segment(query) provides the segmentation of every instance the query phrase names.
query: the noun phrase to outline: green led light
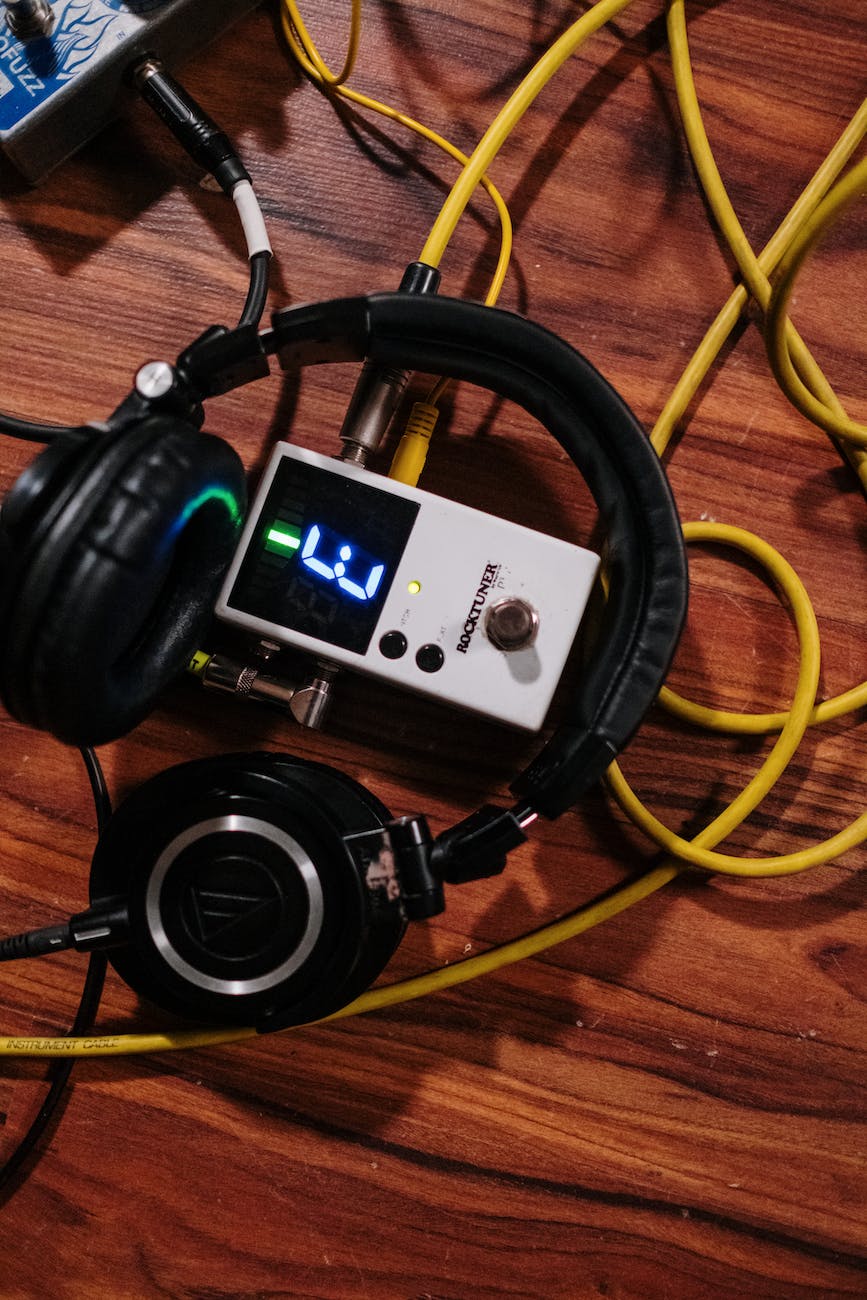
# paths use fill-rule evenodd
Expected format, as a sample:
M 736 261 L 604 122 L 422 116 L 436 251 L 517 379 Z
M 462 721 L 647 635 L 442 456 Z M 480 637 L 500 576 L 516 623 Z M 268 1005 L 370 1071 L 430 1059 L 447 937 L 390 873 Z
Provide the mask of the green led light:
M 287 530 L 275 528 L 271 528 L 266 536 L 266 548 L 281 551 L 295 551 L 300 544 L 300 532 L 294 529 Z
M 413 580 L 408 583 L 407 591 L 413 595 L 418 594 L 421 590 L 421 584 L 418 580 Z

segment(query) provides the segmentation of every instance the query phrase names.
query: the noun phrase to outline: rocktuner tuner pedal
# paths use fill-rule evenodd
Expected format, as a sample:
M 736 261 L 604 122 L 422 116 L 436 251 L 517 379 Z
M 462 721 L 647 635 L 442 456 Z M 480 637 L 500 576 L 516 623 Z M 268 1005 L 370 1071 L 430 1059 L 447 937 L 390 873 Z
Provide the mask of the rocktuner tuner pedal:
M 269 462 L 215 609 L 218 617 L 255 635 L 456 706 L 529 730 L 541 728 L 581 620 L 599 565 L 598 557 L 585 549 L 308 450 L 280 442 Z

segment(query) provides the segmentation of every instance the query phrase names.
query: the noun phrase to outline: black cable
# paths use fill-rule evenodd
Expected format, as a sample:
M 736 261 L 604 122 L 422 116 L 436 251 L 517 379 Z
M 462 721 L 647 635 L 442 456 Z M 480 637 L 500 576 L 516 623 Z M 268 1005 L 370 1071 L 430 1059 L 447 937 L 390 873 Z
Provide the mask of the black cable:
M 212 174 L 230 198 L 237 184 L 250 178 L 233 144 L 188 92 L 162 66 L 157 58 L 148 55 L 132 72 L 133 79 L 143 98 L 171 131 L 195 162 Z M 50 443 L 63 436 L 88 434 L 94 431 L 87 426 L 65 426 L 22 419 L 0 412 L 0 434 L 37 443 Z M 251 255 L 249 291 L 238 326 L 258 325 L 264 312 L 268 289 L 270 252 L 262 251 Z
M 53 1063 L 49 1076 L 50 1088 L 42 1105 L 27 1131 L 14 1150 L 0 1169 L 0 1192 L 7 1188 L 39 1141 L 56 1112 L 67 1087 L 75 1059 L 63 1059 Z M 87 1033 L 93 1026 L 101 998 L 108 961 L 102 952 L 93 952 L 90 957 L 86 976 L 77 1011 L 69 1034 L 75 1036 Z M 101 765 L 94 751 L 88 748 L 80 750 L 91 785 L 99 833 L 105 830 L 111 815 L 111 802 Z
M 73 940 L 71 928 L 68 922 L 57 926 L 48 927 L 3 938 L 0 942 L 0 962 L 10 961 L 47 955 L 51 953 L 65 950 L 72 946 Z
M 74 1059 L 63 1059 L 53 1062 L 49 1077 L 51 1081 L 48 1094 L 26 1133 L 0 1170 L 0 1193 L 6 1188 L 32 1152 L 55 1114 L 67 1087 L 74 1064 Z M 90 956 L 87 973 L 77 1013 L 69 1033 L 73 1035 L 86 1034 L 92 1026 L 95 1019 L 102 993 L 107 966 L 107 960 L 103 953 L 94 952 Z
M 98 758 L 93 748 L 87 747 L 80 750 L 90 782 L 97 822 L 97 828 L 100 835 L 105 831 L 112 814 L 112 807 L 109 793 L 103 770 Z
M 267 251 L 259 251 L 250 257 L 250 280 L 248 292 L 243 311 L 238 323 L 238 328 L 251 325 L 258 326 L 263 315 L 268 295 L 271 254 Z
M 65 426 L 26 420 L 0 412 L 0 433 L 23 440 L 49 444 L 61 436 L 91 434 L 95 431 L 88 426 Z
M 147 54 L 131 72 L 131 79 L 144 100 L 174 136 L 196 164 L 211 174 L 228 197 L 232 198 L 239 183 L 250 184 L 250 177 L 233 143 L 181 83 L 168 72 L 156 56 Z M 260 250 L 250 256 L 250 282 L 247 298 L 238 326 L 258 325 L 264 311 L 268 289 L 270 251 Z

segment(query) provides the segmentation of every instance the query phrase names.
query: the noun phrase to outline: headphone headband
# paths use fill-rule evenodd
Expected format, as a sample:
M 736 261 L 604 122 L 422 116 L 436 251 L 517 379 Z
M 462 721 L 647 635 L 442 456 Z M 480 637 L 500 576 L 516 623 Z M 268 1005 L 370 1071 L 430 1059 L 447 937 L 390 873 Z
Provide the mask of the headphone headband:
M 497 874 L 537 813 L 556 818 L 594 784 L 631 736 L 656 696 L 677 643 L 685 611 L 687 582 L 683 538 L 668 481 L 644 431 L 618 395 L 583 357 L 549 331 L 503 311 L 407 290 L 279 312 L 270 332 L 210 330 L 179 359 L 173 409 L 154 409 L 137 395 L 121 407 L 105 437 L 48 450 L 7 497 L 0 526 L 0 549 L 9 544 L 5 636 L 0 639 L 0 690 L 17 715 L 71 741 L 108 739 L 134 725 L 194 649 L 233 551 L 243 486 L 241 463 L 225 444 L 197 432 L 201 398 L 244 384 L 267 370 L 267 354 L 277 352 L 284 367 L 331 361 L 370 361 L 374 367 L 423 371 L 469 381 L 518 404 L 552 434 L 572 459 L 593 494 L 606 534 L 607 599 L 589 660 L 556 731 L 513 785 L 514 807 L 484 806 L 433 840 L 423 816 L 393 820 L 370 795 L 326 768 L 244 754 L 185 765 L 154 781 L 117 814 L 94 856 L 90 918 L 117 948 L 117 969 L 130 983 L 168 1008 L 219 1020 L 251 1015 L 263 1029 L 328 1013 L 372 981 L 399 941 L 404 916 L 427 916 L 442 907 L 442 885 Z M 76 931 L 73 918 L 66 933 L 70 944 L 89 943 L 89 930 Z M 179 797 L 163 816 L 166 791 Z
M 566 717 L 529 767 L 512 782 L 512 791 L 547 818 L 559 816 L 595 783 L 633 734 L 658 693 L 674 653 L 685 615 L 687 592 L 686 555 L 678 516 L 666 475 L 641 425 L 617 393 L 584 357 L 553 333 L 512 313 L 461 300 L 399 293 L 334 300 L 275 313 L 265 347 L 277 353 L 284 369 L 323 362 L 368 360 L 387 366 L 433 373 L 471 382 L 517 403 L 549 430 L 573 460 L 590 488 L 606 531 L 609 590 L 596 650 L 567 708 Z
M 687 578 L 683 537 L 667 479 L 644 431 L 623 401 L 587 360 L 554 334 L 513 314 L 461 300 L 409 291 L 336 300 L 276 313 L 271 331 L 211 329 L 179 359 L 178 375 L 197 405 L 199 398 L 239 386 L 267 371 L 267 354 L 277 353 L 284 368 L 321 362 L 369 360 L 375 366 L 428 372 L 474 383 L 518 404 L 554 436 L 576 465 L 594 497 L 606 534 L 607 599 L 595 643 L 559 727 L 511 787 L 519 802 L 511 809 L 485 807 L 440 837 L 435 850 L 442 878 L 455 880 L 502 870 L 505 854 L 525 837 L 522 828 L 535 813 L 557 818 L 597 781 L 633 734 L 658 693 L 678 640 L 686 608 Z M 57 486 L 57 500 L 70 506 L 53 532 L 51 511 L 18 520 L 21 489 L 14 490 L 3 512 L 15 527 L 20 561 L 11 566 L 16 608 L 0 659 L 0 690 L 16 715 L 80 744 L 119 736 L 148 710 L 162 686 L 187 662 L 233 547 L 231 528 L 220 547 L 202 557 L 198 506 L 215 491 L 210 479 L 217 451 L 233 462 L 231 494 L 240 496 L 240 464 L 224 445 L 194 431 L 187 414 L 150 416 L 139 404 L 125 413 L 114 441 L 85 450 L 82 466 L 69 465 L 69 483 Z M 109 529 L 116 544 L 153 536 L 152 542 L 132 547 L 145 569 L 134 584 L 126 584 L 121 564 L 107 571 L 103 535 Z M 186 452 L 171 474 L 152 460 L 176 452 L 179 438 L 200 467 L 196 471 Z M 171 581 L 153 613 L 154 595 L 166 575 L 148 559 L 154 553 L 171 563 Z M 176 551 L 185 563 L 178 566 L 163 544 L 190 515 Z M 122 597 L 129 609 L 120 623 L 112 612 L 106 637 L 106 602 L 114 611 Z M 67 690 L 69 662 L 88 689 Z M 132 515 L 118 535 L 115 514 L 121 508 Z M 102 472 L 112 456 L 123 461 L 117 473 Z

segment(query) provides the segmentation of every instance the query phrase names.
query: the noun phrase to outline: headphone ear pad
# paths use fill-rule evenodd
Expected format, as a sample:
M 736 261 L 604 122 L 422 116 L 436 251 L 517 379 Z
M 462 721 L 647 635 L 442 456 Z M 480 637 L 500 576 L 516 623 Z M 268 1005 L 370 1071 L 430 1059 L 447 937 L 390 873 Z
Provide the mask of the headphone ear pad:
M 216 594 L 235 547 L 246 497 L 243 466 L 229 445 L 167 417 L 150 417 L 111 439 L 100 439 L 78 460 L 61 488 L 53 475 L 37 511 L 31 501 L 7 541 L 11 566 L 0 655 L 0 693 L 8 710 L 21 721 L 77 745 L 106 743 L 130 730 L 153 708 L 161 691 L 184 668 L 208 625 Z

